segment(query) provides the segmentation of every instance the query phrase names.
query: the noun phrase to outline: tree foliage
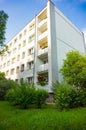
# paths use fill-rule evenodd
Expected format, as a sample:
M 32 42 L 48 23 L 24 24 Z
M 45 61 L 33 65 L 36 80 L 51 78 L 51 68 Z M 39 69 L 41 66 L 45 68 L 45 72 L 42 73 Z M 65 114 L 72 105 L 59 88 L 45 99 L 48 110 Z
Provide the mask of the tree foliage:
M 2 80 L 7 79 L 5 77 L 5 73 L 4 72 L 0 72 L 0 80 Z
M 6 24 L 8 17 L 8 15 L 2 10 L 1 12 L 0 10 L 0 54 L 1 54 L 5 51 L 7 50 L 7 46 L 4 45 L 5 40 L 5 36 Z M 2 49 L 3 48 L 4 46 L 4 49 Z M 1 48 L 2 50 L 1 52 Z
M 69 84 L 77 86 L 77 87 L 86 88 L 86 56 L 85 56 L 81 54 L 77 51 L 70 51 L 72 52 L 68 52 L 66 56 L 66 58 L 63 63 L 63 65 L 61 69 L 62 75 L 63 73 L 64 78 Z
M 11 88 L 16 86 L 17 84 L 17 83 L 9 79 L 8 80 L 3 78 L 4 79 L 0 80 L 0 100 L 5 100 L 5 96 L 8 90 L 11 89 Z

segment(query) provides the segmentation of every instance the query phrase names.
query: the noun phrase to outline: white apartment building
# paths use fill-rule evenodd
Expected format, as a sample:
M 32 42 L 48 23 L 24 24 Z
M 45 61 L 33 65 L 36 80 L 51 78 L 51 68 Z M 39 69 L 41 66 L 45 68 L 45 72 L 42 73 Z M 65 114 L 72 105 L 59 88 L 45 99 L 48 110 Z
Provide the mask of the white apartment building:
M 77 50 L 81 52 L 81 53 L 85 53 L 85 43 L 83 33 L 66 17 L 64 15 L 61 11 L 56 8 L 54 4 L 50 1 L 48 1 L 46 6 L 40 13 L 35 16 L 32 21 L 31 21 L 7 44 L 9 48 L 9 53 L 5 54 L 5 55 L 0 57 L 0 70 L 1 72 L 5 72 L 7 78 L 9 78 L 17 81 L 18 82 L 23 79 L 28 81 L 29 82 L 34 82 L 35 86 L 38 87 L 42 87 L 46 89 L 47 91 L 51 92 L 51 84 L 57 80 L 61 81 L 61 76 L 59 72 L 66 54 L 68 51 L 73 50 Z M 44 86 L 40 85 L 44 84 Z

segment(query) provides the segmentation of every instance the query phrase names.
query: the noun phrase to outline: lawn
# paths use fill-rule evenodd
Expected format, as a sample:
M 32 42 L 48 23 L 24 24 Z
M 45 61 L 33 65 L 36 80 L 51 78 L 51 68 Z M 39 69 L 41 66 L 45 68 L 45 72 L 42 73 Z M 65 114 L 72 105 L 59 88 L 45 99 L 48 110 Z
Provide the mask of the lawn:
M 52 108 L 54 107 L 50 107 L 39 109 L 35 109 L 21 110 L 15 107 L 9 105 L 9 103 L 4 101 L 0 101 L 0 130 L 86 130 L 86 108 L 82 108 L 74 109 L 67 111 L 63 111 L 61 112 L 56 109 Z

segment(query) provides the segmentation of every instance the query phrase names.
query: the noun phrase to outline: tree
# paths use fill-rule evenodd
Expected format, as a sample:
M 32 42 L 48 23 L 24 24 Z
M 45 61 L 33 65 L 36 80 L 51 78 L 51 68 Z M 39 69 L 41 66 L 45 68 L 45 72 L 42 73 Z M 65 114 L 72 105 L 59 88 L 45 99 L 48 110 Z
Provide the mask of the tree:
M 0 72 L 0 80 L 2 80 L 7 79 L 5 77 L 5 73 L 4 72 Z
M 6 23 L 8 18 L 8 15 L 4 11 L 0 11 L 0 54 L 3 54 L 5 51 L 7 51 L 8 47 L 4 43 L 5 42 L 5 30 L 6 30 Z M 4 47 L 4 48 L 3 47 Z M 2 48 L 3 48 L 3 49 Z
M 68 52 L 66 56 L 66 58 L 63 63 L 63 65 L 61 69 L 61 73 L 62 73 L 64 78 L 69 84 L 77 86 L 77 87 L 86 88 L 86 56 L 85 56 L 81 54 L 77 51 L 70 51 L 72 52 Z

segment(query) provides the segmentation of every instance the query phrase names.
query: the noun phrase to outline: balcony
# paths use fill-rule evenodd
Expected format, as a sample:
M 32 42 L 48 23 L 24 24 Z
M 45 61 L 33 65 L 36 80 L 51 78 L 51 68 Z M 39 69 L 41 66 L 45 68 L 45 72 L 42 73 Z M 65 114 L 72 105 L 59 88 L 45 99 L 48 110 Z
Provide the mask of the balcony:
M 38 67 L 38 72 L 43 72 L 46 71 L 44 72 L 48 71 L 48 63 L 44 64 L 43 64 Z
M 40 41 L 44 38 L 47 37 L 48 33 L 47 31 L 44 32 L 40 34 L 42 35 L 39 35 L 38 40 L 39 41 Z
M 29 36 L 33 35 L 35 32 L 35 28 L 31 28 L 33 29 L 29 30 Z
M 47 48 L 38 50 L 38 56 L 44 56 L 44 55 L 48 54 L 48 46 Z
M 47 18 L 43 20 L 38 24 L 38 26 L 39 28 L 45 24 L 47 23 Z
M 34 46 L 35 41 L 34 38 L 31 42 L 31 40 L 28 41 L 29 45 L 29 47 L 27 43 L 27 47 L 29 48 L 33 48 Z
M 34 44 L 35 40 L 35 37 L 31 38 L 30 37 L 28 42 L 31 44 Z
M 37 84 L 41 87 L 41 86 L 45 86 L 45 88 L 47 84 L 48 86 L 48 80 L 49 82 L 48 76 L 48 72 L 43 72 L 45 73 L 41 73 L 37 75 L 37 82 L 38 80 Z

